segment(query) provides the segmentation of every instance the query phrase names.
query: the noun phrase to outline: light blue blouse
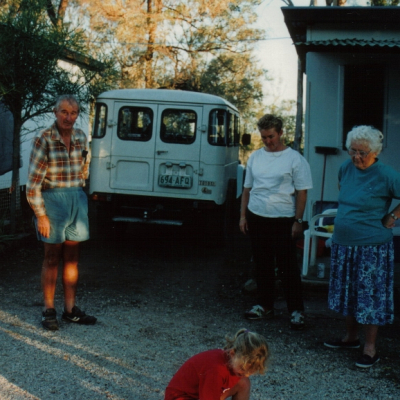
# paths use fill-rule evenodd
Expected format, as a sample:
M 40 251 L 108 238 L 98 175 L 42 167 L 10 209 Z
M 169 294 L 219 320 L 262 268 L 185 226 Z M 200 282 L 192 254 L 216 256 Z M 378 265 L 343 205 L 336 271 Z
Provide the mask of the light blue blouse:
M 391 229 L 385 228 L 382 224 L 382 219 L 388 212 L 393 198 L 400 199 L 400 174 L 396 171 L 378 160 L 364 171 L 355 167 L 351 160 L 347 160 L 340 168 L 339 173 L 339 182 L 340 186 L 338 211 L 336 216 L 334 232 L 332 240 L 341 245 L 347 245 L 351 246 L 360 245 L 377 245 L 389 242 L 393 237 Z

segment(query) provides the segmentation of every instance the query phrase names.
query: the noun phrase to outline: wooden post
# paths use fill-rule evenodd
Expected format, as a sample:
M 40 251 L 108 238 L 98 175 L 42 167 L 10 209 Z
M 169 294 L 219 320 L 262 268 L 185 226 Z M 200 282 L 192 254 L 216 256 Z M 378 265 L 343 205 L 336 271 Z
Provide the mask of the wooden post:
M 296 120 L 295 134 L 294 143 L 294 149 L 300 152 L 302 137 L 302 131 L 303 109 L 303 71 L 302 62 L 299 56 L 298 58 L 297 81 L 297 87 Z

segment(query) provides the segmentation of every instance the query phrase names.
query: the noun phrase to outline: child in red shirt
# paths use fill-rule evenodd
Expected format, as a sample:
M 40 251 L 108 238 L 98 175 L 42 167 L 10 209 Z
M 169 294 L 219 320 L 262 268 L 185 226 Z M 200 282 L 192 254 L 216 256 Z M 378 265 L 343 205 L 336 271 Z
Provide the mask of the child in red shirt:
M 250 383 L 249 376 L 256 373 L 265 373 L 265 365 L 269 355 L 268 344 L 263 336 L 245 329 L 240 329 L 233 338 L 226 337 L 226 346 L 222 349 L 209 350 L 195 355 L 185 362 L 173 377 L 165 391 L 165 400 L 224 400 L 231 396 L 233 400 L 248 400 L 250 396 Z

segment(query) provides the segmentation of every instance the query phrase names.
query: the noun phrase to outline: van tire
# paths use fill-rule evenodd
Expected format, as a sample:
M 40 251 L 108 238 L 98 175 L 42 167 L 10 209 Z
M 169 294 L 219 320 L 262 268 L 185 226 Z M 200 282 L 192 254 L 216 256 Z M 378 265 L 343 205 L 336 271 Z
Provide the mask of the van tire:
M 218 206 L 212 210 L 208 210 L 202 222 L 202 230 L 204 243 L 207 247 L 218 248 L 228 246 L 232 241 L 236 212 L 236 179 L 230 179 L 228 183 L 225 204 Z
M 108 204 L 103 204 L 98 202 L 92 201 L 91 203 L 92 209 L 89 213 L 90 223 L 90 235 L 92 239 L 98 240 L 111 239 L 113 230 L 112 211 L 112 207 Z
M 224 228 L 224 239 L 226 245 L 231 245 L 233 242 L 234 233 L 237 226 L 238 215 L 239 215 L 237 204 L 238 204 L 236 197 L 237 187 L 237 183 L 236 179 L 230 179 L 228 182 L 227 192 L 225 205 Z

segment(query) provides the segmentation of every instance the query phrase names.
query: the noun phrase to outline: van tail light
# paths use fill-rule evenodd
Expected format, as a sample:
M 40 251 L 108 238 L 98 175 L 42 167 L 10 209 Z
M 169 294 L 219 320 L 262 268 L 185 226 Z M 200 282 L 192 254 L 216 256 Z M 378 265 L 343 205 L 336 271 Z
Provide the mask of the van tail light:
M 112 200 L 112 196 L 111 194 L 95 193 L 91 195 L 91 199 L 94 201 L 107 202 L 111 202 Z

